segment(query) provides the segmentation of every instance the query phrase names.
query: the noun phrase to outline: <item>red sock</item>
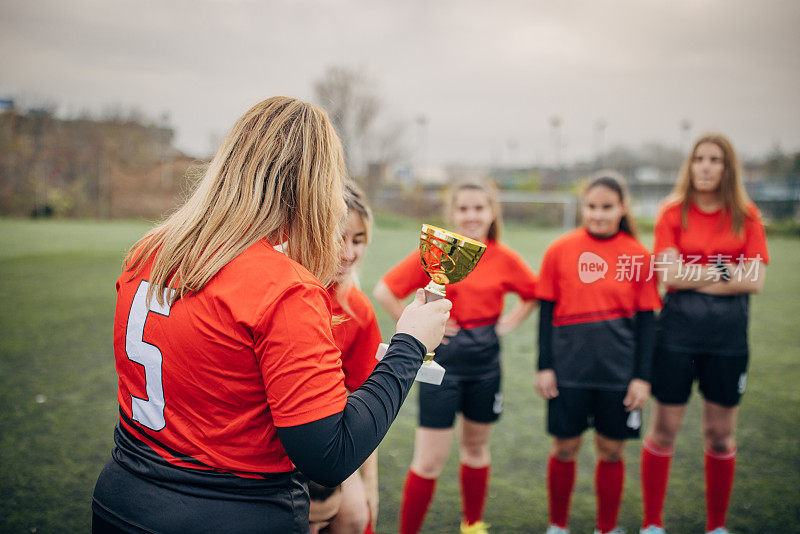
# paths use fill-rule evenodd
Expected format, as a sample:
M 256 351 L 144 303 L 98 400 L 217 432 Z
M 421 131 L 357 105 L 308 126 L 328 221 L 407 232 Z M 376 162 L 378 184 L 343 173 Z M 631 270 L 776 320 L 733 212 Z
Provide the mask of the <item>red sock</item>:
M 481 520 L 486 499 L 490 469 L 490 466 L 475 468 L 466 465 L 462 463 L 460 466 L 460 471 L 459 475 L 462 501 L 462 513 L 464 521 L 466 525 L 471 525 Z
M 362 534 L 376 534 L 373 528 L 372 527 L 372 515 L 371 510 L 368 506 L 368 517 L 369 519 L 365 529 Z
M 727 511 L 734 480 L 736 449 L 720 452 L 705 450 L 705 474 L 707 521 L 706 530 L 710 531 L 725 525 Z
M 641 476 L 643 507 L 643 516 L 642 527 L 654 526 L 663 527 L 663 511 L 671 461 L 675 450 L 658 446 L 649 439 L 645 439 L 642 449 L 641 460 Z
M 550 456 L 548 464 L 547 480 L 548 492 L 549 520 L 550 524 L 555 525 L 561 528 L 567 528 L 571 496 L 575 484 L 576 466 L 576 461 L 562 461 L 554 456 Z
M 420 530 L 433 497 L 436 485 L 437 479 L 431 479 L 422 477 L 409 469 L 405 482 L 400 510 L 400 519 L 399 532 L 402 534 L 417 534 Z
M 623 490 L 624 480 L 624 462 L 621 460 L 614 462 L 599 460 L 595 470 L 595 489 L 597 502 L 596 527 L 602 533 L 609 532 L 617 527 L 617 522 Z

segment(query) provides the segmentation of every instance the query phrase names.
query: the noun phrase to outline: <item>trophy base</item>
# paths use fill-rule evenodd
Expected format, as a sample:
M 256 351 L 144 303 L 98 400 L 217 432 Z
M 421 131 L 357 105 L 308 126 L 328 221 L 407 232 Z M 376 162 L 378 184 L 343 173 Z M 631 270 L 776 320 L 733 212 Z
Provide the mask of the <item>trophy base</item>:
M 436 385 L 440 385 L 445 374 L 445 369 L 440 365 L 434 361 L 424 361 L 417 373 L 415 380 L 421 382 Z

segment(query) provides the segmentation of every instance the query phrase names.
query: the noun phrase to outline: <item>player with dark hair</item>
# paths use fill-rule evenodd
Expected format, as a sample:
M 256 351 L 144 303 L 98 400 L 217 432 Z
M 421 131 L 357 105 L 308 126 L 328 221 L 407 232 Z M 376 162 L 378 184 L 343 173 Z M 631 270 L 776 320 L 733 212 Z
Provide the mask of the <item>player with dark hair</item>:
M 419 532 L 433 497 L 437 480 L 449 456 L 457 413 L 461 412 L 460 433 L 460 485 L 462 497 L 462 533 L 480 534 L 488 530 L 482 519 L 488 484 L 491 459 L 489 445 L 491 426 L 500 416 L 502 408 L 500 361 L 500 337 L 515 329 L 534 309 L 536 276 L 518 254 L 499 241 L 502 219 L 496 190 L 490 182 L 470 181 L 457 184 L 451 188 L 446 207 L 446 218 L 453 222 L 456 231 L 469 238 L 486 243 L 487 247 L 476 267 L 464 280 L 447 286 L 447 297 L 453 301 L 452 317 L 441 346 L 436 349 L 436 361 L 447 370 L 441 385 L 419 384 L 419 426 L 416 430 L 414 456 L 406 478 L 401 506 L 399 530 L 403 534 Z M 385 275 L 375 288 L 375 296 L 394 318 L 402 311 L 402 299 L 428 282 L 429 278 L 420 265 L 419 252 L 414 251 Z M 502 316 L 505 293 L 516 293 L 520 299 L 511 311 Z
M 308 533 L 308 497 L 306 477 L 328 486 L 337 485 L 353 473 L 375 449 L 398 412 L 426 352 L 441 342 L 450 304 L 447 300 L 425 304 L 422 290 L 402 315 L 385 357 L 360 388 L 347 397 L 338 349 L 333 338 L 330 295 L 326 289 L 338 269 L 343 221 L 346 214 L 343 187 L 346 175 L 341 145 L 326 114 L 317 107 L 292 98 L 274 97 L 256 104 L 236 122 L 185 205 L 132 246 L 117 284 L 114 348 L 118 382 L 119 417 L 111 459 L 100 474 L 93 495 L 93 532 L 219 533 L 224 532 Z
M 623 532 L 616 524 L 623 492 L 625 439 L 638 438 L 641 424 L 641 410 L 649 399 L 652 360 L 655 340 L 654 312 L 660 305 L 656 282 L 650 270 L 650 257 L 646 248 L 638 241 L 629 211 L 629 197 L 622 177 L 612 171 L 602 171 L 590 181 L 582 195 L 582 227 L 559 238 L 548 247 L 542 262 L 537 293 L 540 303 L 539 351 L 538 368 L 534 381 L 536 392 L 548 401 L 548 431 L 554 438 L 547 469 L 549 520 L 548 534 L 568 533 L 569 508 L 576 475 L 576 460 L 585 430 L 594 426 L 594 443 L 598 459 L 595 470 L 596 514 L 596 533 Z
M 672 195 L 663 205 L 656 221 L 654 248 L 662 281 L 668 289 L 658 323 L 658 338 L 654 369 L 653 395 L 655 399 L 651 423 L 642 448 L 642 491 L 644 506 L 642 533 L 664 534 L 663 510 L 670 465 L 676 437 L 682 424 L 693 383 L 697 379 L 703 399 L 702 420 L 705 452 L 706 530 L 715 534 L 726 534 L 725 523 L 733 483 L 736 453 L 735 430 L 739 402 L 745 388 L 749 355 L 747 336 L 749 295 L 761 291 L 765 277 L 765 266 L 769 259 L 764 228 L 757 208 L 748 198 L 743 186 L 736 154 L 728 139 L 716 133 L 699 138 L 686 160 Z

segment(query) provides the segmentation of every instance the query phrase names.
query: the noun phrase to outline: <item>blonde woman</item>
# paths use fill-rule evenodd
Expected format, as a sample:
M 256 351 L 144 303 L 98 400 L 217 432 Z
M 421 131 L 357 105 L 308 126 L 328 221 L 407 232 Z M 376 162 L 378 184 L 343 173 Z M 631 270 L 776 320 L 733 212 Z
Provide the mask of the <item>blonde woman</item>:
M 447 371 L 440 386 L 420 383 L 419 388 L 419 425 L 416 430 L 414 456 L 406 477 L 401 505 L 399 531 L 403 534 L 419 533 L 435 491 L 436 483 L 449 457 L 457 413 L 461 414 L 459 438 L 460 460 L 459 477 L 462 499 L 461 533 L 486 534 L 488 527 L 483 518 L 491 468 L 490 439 L 492 424 L 498 420 L 502 411 L 500 352 L 500 337 L 514 330 L 535 308 L 536 275 L 519 255 L 500 241 L 502 218 L 496 190 L 491 182 L 465 181 L 452 186 L 448 198 L 446 216 L 459 234 L 486 243 L 487 247 L 479 263 L 466 279 L 447 287 L 448 298 L 453 301 L 453 317 L 449 323 L 442 346 L 436 349 L 437 360 Z M 375 296 L 394 318 L 398 317 L 403 308 L 402 300 L 430 280 L 420 265 L 419 254 L 416 250 L 390 270 L 375 287 Z M 512 310 L 503 315 L 505 293 L 516 293 L 520 299 Z
M 114 327 L 114 346 L 118 381 L 119 418 L 112 457 L 99 476 L 93 496 L 94 532 L 307 532 L 309 500 L 305 476 L 330 487 L 347 478 L 373 452 L 399 409 L 426 351 L 440 342 L 450 302 L 424 304 L 421 294 L 404 312 L 386 356 L 363 386 L 347 397 L 337 348 L 331 330 L 330 298 L 326 288 L 338 268 L 342 221 L 346 212 L 342 189 L 345 172 L 340 143 L 324 111 L 294 98 L 276 97 L 259 102 L 235 123 L 189 200 L 168 219 L 137 242 L 128 253 L 117 287 L 118 295 Z
M 664 534 L 663 506 L 675 440 L 682 424 L 693 383 L 696 379 L 704 399 L 702 420 L 705 452 L 707 533 L 725 534 L 726 515 L 733 484 L 736 450 L 735 433 L 738 405 L 745 388 L 749 355 L 747 336 L 749 295 L 760 291 L 763 286 L 768 253 L 765 234 L 758 210 L 748 198 L 742 183 L 737 156 L 729 140 L 720 134 L 711 134 L 698 139 L 686 160 L 672 195 L 664 204 L 656 222 L 654 251 L 660 264 L 661 281 L 667 288 L 663 310 L 658 319 L 658 335 L 654 362 L 652 392 L 656 400 L 642 450 L 642 489 L 644 505 L 642 532 L 648 534 Z

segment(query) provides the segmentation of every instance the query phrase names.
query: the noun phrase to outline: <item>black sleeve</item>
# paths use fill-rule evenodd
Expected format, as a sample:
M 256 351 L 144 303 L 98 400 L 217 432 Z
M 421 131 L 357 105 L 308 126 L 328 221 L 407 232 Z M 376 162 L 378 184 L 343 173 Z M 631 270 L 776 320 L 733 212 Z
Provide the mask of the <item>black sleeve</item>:
M 538 339 L 539 345 L 538 370 L 552 369 L 553 365 L 552 358 L 552 344 L 553 328 L 552 321 L 555 302 L 541 299 L 539 309 L 539 334 Z
M 277 427 L 277 434 L 286 452 L 296 467 L 312 480 L 325 486 L 332 487 L 342 482 L 361 466 L 382 440 L 396 416 L 414 380 L 426 351 L 425 346 L 409 334 L 395 334 L 384 357 L 376 366 L 369 378 L 348 397 L 346 405 L 342 412 L 305 424 L 289 427 Z
M 653 311 L 640 311 L 635 314 L 636 340 L 636 348 L 634 377 L 651 383 L 653 361 L 655 349 L 656 334 L 655 323 L 655 316 Z

